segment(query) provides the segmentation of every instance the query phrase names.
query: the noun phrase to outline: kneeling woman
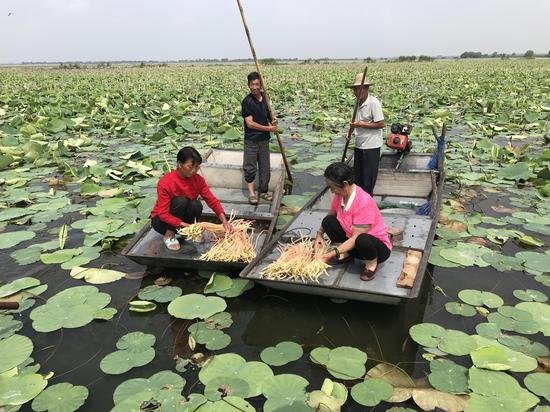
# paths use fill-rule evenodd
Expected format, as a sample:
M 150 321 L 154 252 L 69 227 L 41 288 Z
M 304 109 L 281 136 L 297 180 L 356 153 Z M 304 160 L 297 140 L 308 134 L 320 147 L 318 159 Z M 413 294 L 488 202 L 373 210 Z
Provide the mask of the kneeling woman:
M 194 147 L 184 147 L 177 153 L 177 168 L 169 173 L 161 177 L 157 185 L 157 192 L 158 196 L 155 206 L 151 212 L 152 226 L 156 231 L 164 236 L 164 242 L 167 248 L 174 251 L 180 249 L 180 245 L 175 236 L 177 229 L 188 226 L 200 218 L 202 214 L 202 203 L 197 199 L 200 195 L 215 213 L 221 221 L 226 231 L 232 230 L 227 220 L 223 208 L 217 198 L 213 195 L 204 178 L 196 173 L 203 159 Z
M 366 261 L 361 279 L 366 281 L 374 279 L 378 264 L 388 259 L 392 248 L 389 238 L 387 228 L 374 199 L 360 187 L 354 184 L 353 169 L 345 163 L 339 162 L 328 166 L 324 173 L 327 186 L 334 195 L 331 205 L 331 210 L 323 220 L 321 228 L 317 231 L 316 246 L 324 245 L 323 235 L 325 232 L 333 244 L 338 244 L 322 256 L 323 261 L 330 264 L 337 264 L 355 257 Z

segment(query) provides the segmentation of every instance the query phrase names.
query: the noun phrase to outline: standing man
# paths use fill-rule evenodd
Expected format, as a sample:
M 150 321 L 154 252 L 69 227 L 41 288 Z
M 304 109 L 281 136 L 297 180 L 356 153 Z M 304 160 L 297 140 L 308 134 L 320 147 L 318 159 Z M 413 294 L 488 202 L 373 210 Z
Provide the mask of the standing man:
M 376 183 L 379 166 L 380 153 L 383 140 L 384 117 L 381 104 L 377 98 L 369 94 L 369 88 L 372 84 L 365 79 L 363 87 L 361 86 L 363 74 L 358 72 L 354 84 L 350 86 L 359 102 L 359 107 L 357 113 L 356 120 L 350 124 L 353 127 L 356 140 L 354 152 L 354 173 L 355 183 L 360 186 L 363 190 L 373 196 L 374 188 Z
M 261 84 L 258 72 L 253 72 L 248 75 L 248 86 L 251 92 L 242 100 L 242 116 L 244 119 L 244 152 L 243 167 L 245 179 L 247 183 L 249 204 L 257 205 L 259 201 L 254 189 L 254 182 L 257 170 L 259 175 L 259 197 L 268 201 L 272 201 L 272 195 L 268 193 L 268 186 L 270 178 L 270 154 L 269 147 L 270 133 L 277 131 L 277 118 L 272 116 L 269 111 L 265 95 L 261 90 Z

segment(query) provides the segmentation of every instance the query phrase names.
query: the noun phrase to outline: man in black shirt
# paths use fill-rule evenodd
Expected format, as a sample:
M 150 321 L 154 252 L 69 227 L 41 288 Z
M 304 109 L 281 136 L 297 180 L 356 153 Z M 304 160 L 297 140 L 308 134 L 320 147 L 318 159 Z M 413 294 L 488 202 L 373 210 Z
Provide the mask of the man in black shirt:
M 248 86 L 251 92 L 242 100 L 242 116 L 244 119 L 244 152 L 243 167 L 245 178 L 247 184 L 250 203 L 256 205 L 259 201 L 254 189 L 254 182 L 257 170 L 259 173 L 259 194 L 260 198 L 270 201 L 272 200 L 272 195 L 268 193 L 268 187 L 270 176 L 270 158 L 269 145 L 270 133 L 277 131 L 277 118 L 271 115 L 268 108 L 265 95 L 261 90 L 261 83 L 257 72 L 253 72 L 248 75 Z

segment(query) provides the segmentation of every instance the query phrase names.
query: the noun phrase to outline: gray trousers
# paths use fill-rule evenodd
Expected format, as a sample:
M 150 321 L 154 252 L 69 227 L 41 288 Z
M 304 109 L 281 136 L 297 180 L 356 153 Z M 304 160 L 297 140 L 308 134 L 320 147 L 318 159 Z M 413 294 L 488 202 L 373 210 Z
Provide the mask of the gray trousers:
M 259 182 L 258 187 L 259 193 L 266 193 L 268 190 L 268 186 L 270 178 L 270 163 L 269 140 L 263 140 L 257 141 L 249 139 L 244 139 L 244 152 L 243 167 L 245 180 L 248 184 L 254 182 L 257 171 L 259 176 Z

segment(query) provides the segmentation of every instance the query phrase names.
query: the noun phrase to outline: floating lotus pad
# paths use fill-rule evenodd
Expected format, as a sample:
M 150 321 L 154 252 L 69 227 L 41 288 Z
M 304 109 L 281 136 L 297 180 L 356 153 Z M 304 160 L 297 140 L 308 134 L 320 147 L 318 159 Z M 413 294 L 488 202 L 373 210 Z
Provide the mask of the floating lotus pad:
M 500 272 L 513 271 L 520 271 L 523 269 L 522 260 L 519 258 L 512 256 L 508 256 L 500 254 L 494 252 L 482 255 L 482 259 L 489 264 L 494 268 Z
M 208 329 L 205 322 L 198 322 L 198 323 L 191 325 L 188 330 L 193 338 L 197 343 L 205 345 L 207 349 L 212 350 L 217 350 L 222 349 L 228 346 L 231 342 L 231 337 L 220 330 L 216 329 Z
M 296 343 L 288 341 L 278 343 L 276 346 L 266 348 L 261 352 L 260 356 L 262 361 L 272 366 L 282 366 L 293 361 L 295 361 L 302 357 L 303 353 L 302 347 Z
M 204 320 L 207 329 L 224 329 L 230 327 L 233 323 L 232 317 L 230 313 L 226 312 L 220 312 Z
M 306 397 L 305 389 L 310 384 L 307 380 L 300 376 L 292 374 L 283 374 L 267 377 L 262 384 L 262 393 L 267 399 L 263 408 L 264 412 L 272 412 L 280 410 L 294 410 L 301 411 L 310 409 L 305 405 Z
M 503 345 L 492 345 L 479 348 L 471 352 L 471 357 L 475 366 L 479 368 L 494 370 L 498 371 L 509 370 L 515 372 L 528 372 L 533 370 L 537 367 L 537 363 L 536 359 L 519 352 L 510 349 Z
M 254 282 L 246 279 L 232 279 L 232 286 L 228 289 L 216 292 L 219 296 L 227 298 L 232 298 L 237 297 L 241 295 L 246 291 L 252 289 L 254 286 Z
M 0 233 L 0 249 L 8 249 L 24 241 L 29 240 L 35 237 L 37 233 L 30 231 L 14 231 L 12 232 Z
M 487 318 L 489 322 L 493 323 L 501 329 L 509 331 L 514 331 L 518 333 L 527 334 L 533 334 L 538 332 L 540 328 L 539 324 L 533 320 L 529 320 L 521 321 L 515 319 L 511 317 L 507 317 L 499 313 L 490 313 Z
M 0 376 L 0 405 L 11 406 L 21 405 L 31 400 L 41 393 L 47 385 L 48 382 L 42 375 L 34 373 L 30 373 L 28 374 L 21 374 L 13 376 Z
M 308 397 L 307 404 L 316 411 L 323 412 L 339 411 L 346 401 L 348 396 L 348 391 L 345 385 L 338 382 L 334 382 L 325 377 L 321 390 L 312 391 Z
M 515 256 L 522 259 L 524 267 L 538 272 L 545 273 L 550 271 L 550 255 L 544 253 L 540 253 L 528 251 L 523 252 L 518 252 Z
M 111 353 L 104 357 L 100 363 L 100 369 L 107 374 L 121 374 L 133 368 L 145 365 L 153 360 L 155 356 L 155 351 L 152 347 L 156 340 L 155 336 L 150 334 L 146 334 L 142 332 L 132 332 L 121 337 L 118 341 L 116 345 L 119 350 Z
M 376 378 L 371 378 L 353 386 L 351 390 L 351 397 L 358 403 L 364 406 L 373 407 L 377 405 L 382 401 L 389 399 L 392 395 L 393 391 L 393 387 L 384 380 Z
M 445 334 L 442 337 L 437 347 L 442 351 L 452 355 L 460 356 L 470 354 L 470 352 L 476 348 L 475 342 L 472 337 L 463 332 L 454 330 L 447 330 Z
M 143 378 L 136 378 L 128 380 L 120 384 L 115 390 L 113 396 L 113 400 L 115 404 L 113 411 L 122 412 L 133 410 L 139 410 L 140 406 L 143 402 L 153 398 L 159 401 L 167 410 L 171 410 L 170 405 L 175 409 L 183 400 L 183 396 L 181 394 L 186 382 L 181 376 L 171 371 L 166 370 L 156 373 L 147 379 Z
M 441 249 L 439 253 L 445 259 L 463 266 L 474 266 L 485 267 L 490 265 L 480 257 L 483 255 L 491 252 L 491 250 L 475 243 L 459 243 L 455 246 L 447 249 Z
M 501 335 L 502 333 L 501 329 L 495 324 L 493 323 L 481 323 L 477 325 L 476 325 L 475 329 L 478 334 L 486 338 L 493 339 L 495 339 Z
M 20 335 L 13 335 L 4 339 L 0 340 L 0 352 L 2 355 L 0 358 L 0 373 L 7 371 L 18 366 L 28 359 L 32 352 L 34 347 L 32 342 L 28 337 Z
M 203 403 L 197 408 L 195 410 L 193 405 L 188 409 L 186 409 L 187 404 L 184 404 L 183 408 L 178 407 L 178 411 L 185 412 L 254 412 L 255 410 L 253 406 L 245 400 L 239 397 L 235 396 L 226 396 L 221 400 L 214 402 L 209 402 Z
M 243 398 L 248 396 L 249 390 L 249 386 L 247 382 L 237 377 L 219 377 L 211 380 L 208 383 L 205 387 L 204 393 L 207 399 L 211 401 L 216 401 L 226 396 L 235 396 Z
M 518 411 L 525 411 L 533 407 L 539 402 L 538 398 L 525 389 L 521 387 L 513 377 L 503 372 L 491 371 L 471 367 L 469 371 L 469 387 L 473 392 L 470 396 L 470 400 L 468 406 L 468 411 L 491 411 L 495 410 Z
M 493 293 L 489 292 L 482 291 L 469 289 L 464 289 L 459 292 L 458 297 L 464 302 L 470 305 L 475 306 L 485 306 L 489 308 L 497 308 L 505 303 L 504 302 L 501 297 Z
M 456 302 L 449 302 L 445 304 L 445 308 L 449 313 L 466 317 L 470 317 L 475 316 L 477 312 L 474 307 L 471 306 L 467 304 Z
M 18 331 L 23 327 L 23 323 L 20 321 L 15 319 L 10 315 L 0 315 L 0 339 L 4 339 L 9 337 Z
M 516 305 L 515 307 L 521 310 L 529 312 L 533 317 L 534 321 L 539 325 L 539 330 L 546 336 L 550 336 L 550 305 L 545 303 L 537 302 L 523 302 Z
M 94 286 L 85 285 L 66 289 L 49 298 L 45 304 L 35 309 L 30 313 L 30 317 L 33 321 L 33 328 L 40 332 L 50 332 L 62 328 L 75 328 L 83 326 L 89 323 L 95 318 L 95 314 L 102 309 L 109 303 L 111 299 L 110 295 L 101 292 Z
M 537 290 L 529 289 L 518 289 L 513 291 L 514 296 L 522 301 L 529 302 L 533 301 L 538 302 L 546 302 L 549 298 L 542 292 Z
M 147 301 L 155 301 L 159 303 L 164 303 L 169 302 L 182 295 L 182 291 L 181 288 L 174 286 L 164 286 L 150 285 L 142 289 L 141 289 L 138 295 L 139 299 Z
M 437 359 L 430 362 L 431 373 L 428 377 L 430 384 L 436 389 L 444 392 L 456 394 L 466 393 L 468 386 L 468 369 L 449 360 L 443 359 Z
M 143 312 L 141 313 L 150 312 L 156 310 L 157 306 L 155 303 L 148 301 L 137 300 L 129 302 L 129 310 L 135 312 Z
M 365 364 L 367 360 L 367 354 L 353 347 L 344 346 L 333 349 L 322 347 L 314 349 L 310 354 L 310 358 L 316 363 L 325 366 L 330 374 L 337 378 L 347 380 L 360 378 L 366 373 Z
M 94 284 L 101 284 L 110 283 L 120 279 L 124 277 L 126 273 L 122 272 L 113 270 L 97 268 L 87 268 L 76 266 L 71 269 L 70 276 L 76 279 L 84 279 L 86 282 Z
M 544 345 L 538 342 L 534 342 L 527 338 L 526 337 L 514 335 L 514 336 L 503 334 L 497 337 L 497 341 L 502 344 L 513 350 L 520 352 L 531 357 L 536 358 L 550 355 L 550 349 Z
M 219 312 L 222 312 L 227 306 L 225 300 L 219 297 L 209 297 L 199 294 L 188 294 L 174 299 L 168 306 L 168 312 L 175 317 L 185 319 L 193 319 L 197 318 L 204 319 L 210 317 Z
M 77 410 L 85 403 L 89 393 L 87 388 L 83 386 L 74 386 L 69 383 L 60 383 L 48 387 L 33 400 L 32 405 L 32 410 L 39 412 L 47 411 L 58 412 L 72 412 Z
M 0 298 L 10 296 L 23 290 L 31 288 L 40 285 L 40 281 L 38 279 L 31 277 L 22 277 L 24 278 L 17 279 L 11 282 L 0 287 Z
M 527 388 L 536 395 L 544 397 L 546 400 L 550 402 L 550 374 L 546 373 L 533 373 L 526 376 L 524 380 L 524 383 Z
M 43 253 L 40 257 L 41 261 L 45 264 L 57 264 L 62 263 L 68 261 L 76 256 L 80 255 L 82 252 L 82 248 L 74 248 L 72 249 L 68 249 L 58 250 L 52 253 Z
M 233 282 L 231 278 L 226 275 L 218 274 L 214 273 L 210 278 L 207 284 L 204 289 L 205 294 L 211 293 L 215 293 L 226 290 L 231 288 Z
M 266 378 L 273 376 L 273 373 L 269 366 L 261 362 L 252 361 L 248 362 L 239 355 L 231 353 L 216 355 L 208 362 L 204 365 L 199 373 L 199 379 L 206 386 L 211 380 L 219 377 L 223 378 L 225 377 L 229 378 L 238 377 L 246 381 L 249 385 L 250 392 L 247 397 L 252 397 L 257 396 L 261 393 L 262 383 Z
M 445 328 L 433 323 L 420 323 L 412 326 L 409 330 L 410 335 L 414 341 L 423 346 L 432 347 L 437 347 L 442 337 L 446 332 Z

